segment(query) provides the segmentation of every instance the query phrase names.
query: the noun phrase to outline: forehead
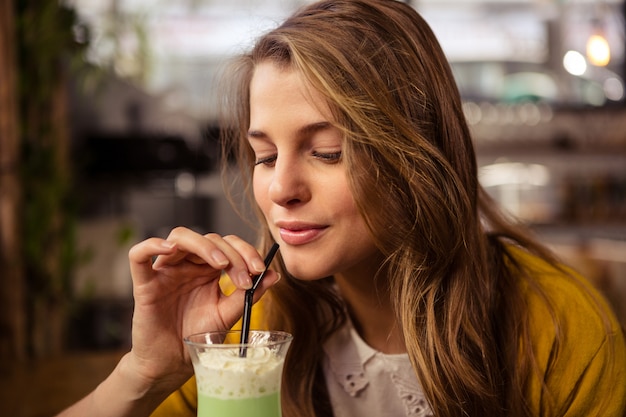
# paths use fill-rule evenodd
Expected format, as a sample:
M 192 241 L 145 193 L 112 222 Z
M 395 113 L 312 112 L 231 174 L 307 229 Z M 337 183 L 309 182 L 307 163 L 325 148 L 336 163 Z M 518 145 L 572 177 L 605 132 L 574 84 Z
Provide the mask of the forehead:
M 291 117 L 314 117 L 325 120 L 332 121 L 332 116 L 326 97 L 313 87 L 302 73 L 290 67 L 279 66 L 268 60 L 257 65 L 254 69 L 250 83 L 249 97 L 250 109 L 250 123 L 266 118 L 273 113 L 280 112 L 283 120 Z

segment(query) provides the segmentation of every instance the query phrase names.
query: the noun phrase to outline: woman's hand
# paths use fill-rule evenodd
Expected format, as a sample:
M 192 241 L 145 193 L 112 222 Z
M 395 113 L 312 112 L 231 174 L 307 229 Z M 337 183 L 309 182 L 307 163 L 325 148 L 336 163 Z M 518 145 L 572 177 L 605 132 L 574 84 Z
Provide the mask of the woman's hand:
M 59 417 L 91 416 L 96 417 L 147 417 L 173 391 L 182 385 L 194 373 L 182 338 L 194 333 L 229 329 L 242 315 L 245 289 L 251 286 L 250 274 L 256 275 L 265 269 L 262 259 L 254 247 L 237 237 L 212 234 L 203 236 L 184 228 L 177 228 L 171 232 L 167 240 L 152 238 L 135 245 L 129 253 L 135 303 L 132 333 L 132 350 L 123 357 L 113 372 L 91 393 L 62 412 Z M 255 293 L 255 301 L 279 279 L 276 272 L 268 271 Z M 219 281 L 222 271 L 226 271 L 237 288 L 233 294 L 227 296 L 220 290 Z
M 230 329 L 241 316 L 245 289 L 251 286 L 251 276 L 261 273 L 265 268 L 262 258 L 253 246 L 235 236 L 222 237 L 216 234 L 201 235 L 185 228 L 177 228 L 172 231 L 167 239 L 152 238 L 135 245 L 129 253 L 135 304 L 132 334 L 132 348 L 128 364 L 139 377 L 145 378 L 147 384 L 158 384 L 164 389 L 175 389 L 191 376 L 192 370 L 188 354 L 183 342 L 184 337 L 194 333 Z M 237 289 L 233 294 L 227 296 L 220 290 L 219 281 L 222 271 L 227 272 Z M 262 283 L 255 292 L 255 301 L 279 278 L 276 272 L 268 271 Z

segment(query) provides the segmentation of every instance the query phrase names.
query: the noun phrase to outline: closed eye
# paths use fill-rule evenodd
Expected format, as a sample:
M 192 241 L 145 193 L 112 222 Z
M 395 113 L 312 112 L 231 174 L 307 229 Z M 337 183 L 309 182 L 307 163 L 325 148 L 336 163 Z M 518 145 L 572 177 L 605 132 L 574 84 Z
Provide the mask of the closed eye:
M 277 155 L 271 155 L 266 157 L 260 158 L 256 160 L 254 165 L 257 166 L 257 165 L 274 166 L 277 158 Z
M 341 159 L 342 153 L 341 151 L 329 153 L 323 153 L 315 151 L 314 150 L 313 155 L 313 156 L 324 161 L 331 163 L 335 163 L 340 161 Z

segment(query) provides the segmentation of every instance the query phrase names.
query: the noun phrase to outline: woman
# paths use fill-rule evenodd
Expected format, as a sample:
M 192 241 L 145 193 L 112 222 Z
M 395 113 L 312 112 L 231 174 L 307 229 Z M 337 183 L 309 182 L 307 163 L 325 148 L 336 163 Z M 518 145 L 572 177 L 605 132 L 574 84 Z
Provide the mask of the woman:
M 475 416 L 586 415 L 622 416 L 626 407 L 626 351 L 623 333 L 606 303 L 583 279 L 561 265 L 540 244 L 503 218 L 478 184 L 474 151 L 451 71 L 430 28 L 407 4 L 387 0 L 330 0 L 305 7 L 259 40 L 251 52 L 237 61 L 232 73 L 234 89 L 226 95 L 225 154 L 236 157 L 261 219 L 261 253 L 276 240 L 281 246 L 274 273 L 269 274 L 256 298 L 270 287 L 263 308 L 266 327 L 291 332 L 295 337 L 287 360 L 283 394 L 283 416 Z M 262 270 L 262 260 L 254 247 L 234 236 L 199 235 L 179 227 L 165 240 L 151 239 L 137 245 L 130 253 L 136 303 L 132 350 L 97 391 L 67 412 L 92 411 L 88 402 L 115 399 L 116 415 L 145 415 L 192 373 L 181 337 L 194 332 L 229 328 L 240 317 L 242 290 L 250 285 L 249 274 Z M 159 406 L 153 415 L 195 416 L 193 379 Z M 227 271 L 237 289 L 231 297 L 224 296 L 217 283 L 221 269 Z M 116 381 L 131 380 L 126 396 L 115 398 Z

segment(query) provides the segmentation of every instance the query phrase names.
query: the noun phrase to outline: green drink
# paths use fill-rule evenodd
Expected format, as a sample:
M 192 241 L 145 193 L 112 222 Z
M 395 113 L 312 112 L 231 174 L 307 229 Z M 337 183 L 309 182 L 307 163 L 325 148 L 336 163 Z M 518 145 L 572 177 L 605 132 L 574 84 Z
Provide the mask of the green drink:
M 291 335 L 283 332 L 265 331 L 250 331 L 248 344 L 244 345 L 239 344 L 240 332 L 219 332 L 194 335 L 185 339 L 191 356 L 198 389 L 198 417 L 281 417 L 280 396 L 280 387 L 285 356 L 291 342 Z M 242 346 L 246 355 L 242 355 Z
M 268 395 L 249 398 L 245 398 L 223 399 L 204 395 L 199 392 L 198 399 L 198 417 L 224 416 L 233 417 L 273 417 L 281 415 L 280 400 L 279 392 L 275 392 Z

